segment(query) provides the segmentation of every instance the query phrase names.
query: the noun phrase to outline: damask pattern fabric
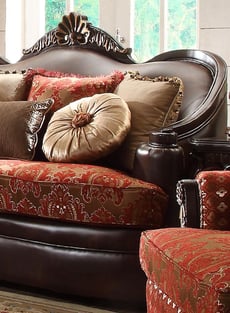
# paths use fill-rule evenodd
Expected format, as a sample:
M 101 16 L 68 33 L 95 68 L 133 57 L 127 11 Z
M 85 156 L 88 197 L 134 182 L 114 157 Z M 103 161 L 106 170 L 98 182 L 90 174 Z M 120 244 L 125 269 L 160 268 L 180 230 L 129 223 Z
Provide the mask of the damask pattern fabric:
M 203 171 L 198 174 L 196 178 L 200 189 L 201 201 L 201 228 L 212 229 L 226 230 L 230 230 L 230 171 Z
M 166 313 L 230 313 L 230 237 L 228 231 L 209 230 L 185 228 L 176 228 L 166 229 L 146 231 L 142 233 L 140 243 L 140 259 L 141 265 L 148 279 L 147 286 L 147 299 L 148 313 L 153 313 L 157 312 Z
M 30 68 L 26 70 L 25 75 L 25 80 L 28 85 L 31 85 L 32 83 L 33 77 L 36 75 L 40 75 L 46 77 L 54 77 L 58 78 L 63 77 L 75 77 L 79 78 L 83 77 L 82 75 L 74 73 L 70 73 L 57 71 L 53 71 L 42 68 Z
M 42 75 L 34 75 L 33 77 L 32 86 L 29 93 L 28 100 L 33 101 L 40 101 L 49 98 L 54 98 L 54 105 L 52 108 L 53 112 L 72 102 L 82 98 L 91 96 L 97 94 L 113 92 L 117 85 L 123 80 L 124 76 L 122 72 L 118 71 L 114 71 L 114 72 L 110 74 L 105 76 L 91 77 L 85 77 L 81 78 L 75 77 L 46 77 Z
M 167 206 L 167 196 L 158 186 L 130 177 L 118 171 L 103 167 L 83 164 L 80 165 L 74 164 L 12 160 L 0 160 L 0 211 L 5 212 L 30 215 L 62 220 L 67 220 L 75 222 L 110 225 L 147 226 L 153 228 L 158 228 L 163 226 L 164 212 Z

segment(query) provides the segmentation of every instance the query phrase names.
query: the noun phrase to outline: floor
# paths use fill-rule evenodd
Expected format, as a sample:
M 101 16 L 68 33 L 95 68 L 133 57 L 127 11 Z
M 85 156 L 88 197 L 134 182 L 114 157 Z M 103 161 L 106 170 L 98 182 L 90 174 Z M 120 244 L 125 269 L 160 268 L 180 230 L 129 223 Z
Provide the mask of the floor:
M 50 300 L 68 302 L 72 303 L 76 303 L 80 305 L 96 308 L 100 310 L 104 310 L 110 313 L 146 313 L 146 309 L 142 307 L 133 306 L 129 304 L 129 305 L 122 303 L 115 303 L 98 301 L 94 301 L 91 299 L 71 297 L 62 296 L 50 293 L 46 293 L 40 292 L 37 290 L 32 290 L 27 288 L 23 288 L 20 286 L 5 284 L 6 285 L 1 285 L 1 290 L 9 292 L 17 293 L 35 297 L 41 297 Z

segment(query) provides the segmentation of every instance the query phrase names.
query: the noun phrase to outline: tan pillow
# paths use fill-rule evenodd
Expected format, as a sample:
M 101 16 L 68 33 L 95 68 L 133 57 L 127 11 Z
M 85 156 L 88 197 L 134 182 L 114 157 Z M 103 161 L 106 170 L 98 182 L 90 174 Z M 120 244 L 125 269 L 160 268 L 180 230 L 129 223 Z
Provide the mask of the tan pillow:
M 111 93 L 98 94 L 91 97 L 87 97 L 71 103 L 54 113 L 48 125 L 43 141 L 43 151 L 47 159 L 54 162 L 72 162 L 85 163 L 92 162 L 107 155 L 116 149 L 124 139 L 130 128 L 130 112 L 126 103 L 118 96 Z
M 28 91 L 27 86 L 25 82 L 25 75 L 22 73 L 0 73 L 0 101 L 19 101 L 26 100 L 27 98 Z
M 115 90 L 114 93 L 121 97 L 127 103 L 131 113 L 131 130 L 121 146 L 113 155 L 113 165 L 124 170 L 132 170 L 136 150 L 139 145 L 144 142 L 148 142 L 149 134 L 152 131 L 168 126 L 177 120 L 182 100 L 183 92 L 183 84 L 180 78 L 174 77 L 161 77 L 151 78 L 142 76 L 137 73 L 127 73 L 124 79 Z
M 45 115 L 50 109 L 53 104 L 53 99 L 49 99 L 44 101 L 39 102 L 25 101 L 15 101 L 7 102 L 9 101 L 0 102 L 0 114 L 1 118 L 0 129 L 0 158 L 9 158 L 28 159 L 30 160 L 34 158 L 36 146 L 38 141 L 38 133 L 42 126 L 44 119 Z

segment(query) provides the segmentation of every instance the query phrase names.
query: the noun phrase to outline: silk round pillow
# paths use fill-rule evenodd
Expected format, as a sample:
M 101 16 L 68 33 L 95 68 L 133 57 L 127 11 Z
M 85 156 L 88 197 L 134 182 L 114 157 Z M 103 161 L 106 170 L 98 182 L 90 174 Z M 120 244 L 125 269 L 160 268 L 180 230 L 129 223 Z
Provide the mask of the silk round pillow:
M 71 103 L 55 112 L 52 117 L 48 125 L 43 141 L 43 151 L 47 159 L 54 162 L 74 162 L 83 163 L 92 162 L 104 157 L 115 150 L 125 138 L 131 126 L 131 113 L 125 101 L 117 95 L 110 93 L 98 94 L 91 97 L 86 97 Z

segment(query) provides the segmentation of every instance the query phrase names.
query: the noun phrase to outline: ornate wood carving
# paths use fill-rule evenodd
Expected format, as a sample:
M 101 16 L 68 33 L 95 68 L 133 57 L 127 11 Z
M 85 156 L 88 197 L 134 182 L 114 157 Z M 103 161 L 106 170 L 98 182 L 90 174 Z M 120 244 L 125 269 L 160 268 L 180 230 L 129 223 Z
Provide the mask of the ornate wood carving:
M 23 50 L 23 55 L 25 56 L 30 55 L 34 55 L 38 54 L 42 51 L 57 44 L 56 33 L 56 29 L 53 29 L 38 40 L 31 48 Z
M 116 55 L 121 55 L 121 59 L 126 58 L 133 61 L 130 55 L 132 50 L 129 48 L 124 48 L 111 36 L 106 32 L 99 28 L 95 27 L 89 22 L 87 17 L 82 15 L 77 14 L 72 12 L 68 15 L 63 16 L 62 22 L 58 24 L 58 27 L 48 32 L 36 42 L 33 46 L 28 49 L 24 49 L 23 52 L 24 57 L 38 54 L 45 50 L 53 47 L 62 46 L 72 46 L 84 48 L 88 48 L 103 51 L 116 56 L 119 59 Z
M 187 223 L 186 209 L 184 205 L 185 194 L 184 192 L 183 183 L 180 181 L 179 181 L 176 186 L 176 198 L 178 203 L 180 207 L 180 221 L 181 227 L 185 227 Z

